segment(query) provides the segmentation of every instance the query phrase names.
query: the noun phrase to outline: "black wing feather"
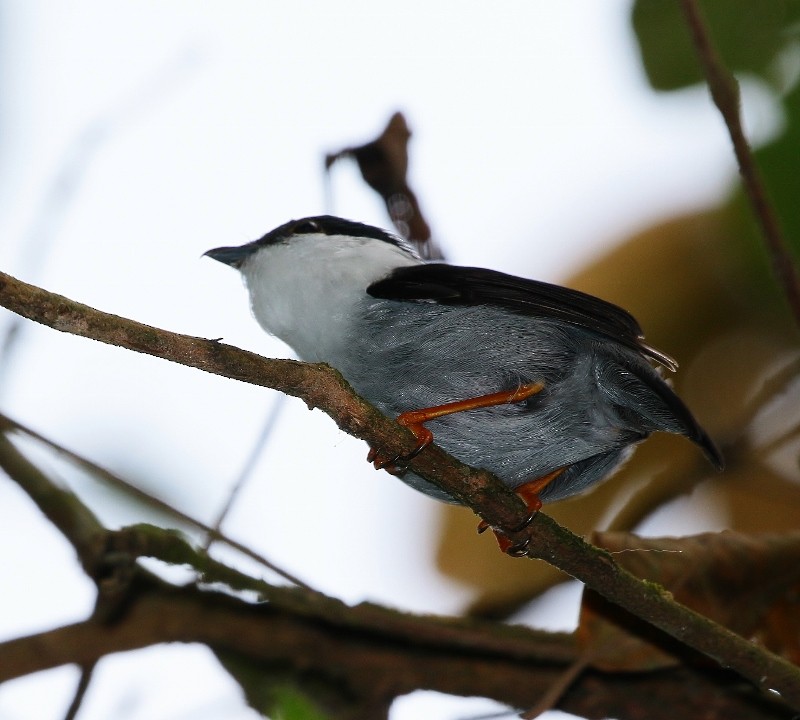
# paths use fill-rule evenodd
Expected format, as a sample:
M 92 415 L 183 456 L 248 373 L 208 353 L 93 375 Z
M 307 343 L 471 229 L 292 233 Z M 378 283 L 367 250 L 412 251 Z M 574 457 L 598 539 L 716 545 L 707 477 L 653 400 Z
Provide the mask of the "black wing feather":
M 423 301 L 452 305 L 471 305 L 486 304 L 498 306 L 523 315 L 560 320 L 604 336 L 629 347 L 673 370 L 677 367 L 672 359 L 644 343 L 642 329 L 633 316 L 618 306 L 583 292 L 548 283 L 519 277 L 487 269 L 433 263 L 397 268 L 387 277 L 369 286 L 367 291 L 372 297 L 402 301 Z

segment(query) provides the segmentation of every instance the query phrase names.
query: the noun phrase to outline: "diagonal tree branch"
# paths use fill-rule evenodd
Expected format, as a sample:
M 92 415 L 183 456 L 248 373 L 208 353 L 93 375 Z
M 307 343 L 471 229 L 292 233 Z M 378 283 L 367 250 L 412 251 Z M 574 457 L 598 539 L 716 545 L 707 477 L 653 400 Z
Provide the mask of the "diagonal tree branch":
M 98 558 L 98 553 L 103 551 L 97 545 L 102 542 L 101 534 L 108 532 L 71 491 L 58 487 L 24 456 L 7 437 L 8 432 L 15 432 L 32 438 L 48 446 L 106 484 L 141 500 L 148 505 L 163 511 L 175 520 L 202 531 L 209 539 L 220 541 L 279 575 L 297 586 L 308 587 L 304 582 L 257 553 L 214 528 L 178 510 L 162 500 L 146 492 L 104 468 L 74 453 L 25 426 L 0 413 L 0 467 L 22 487 L 51 521 L 73 545 L 85 570 L 92 577 Z
M 88 576 L 94 578 L 97 570 L 95 562 L 101 551 L 105 529 L 95 515 L 70 490 L 56 486 L 45 474 L 26 459 L 15 447 L 6 434 L 2 416 L 0 416 L 0 469 L 4 470 L 8 476 L 17 481 L 51 523 L 62 533 L 74 548 L 84 570 Z
M 222 343 L 176 334 L 103 313 L 0 273 L 0 305 L 18 314 L 64 332 L 80 335 L 249 383 L 271 387 L 302 398 L 309 406 L 324 409 L 343 430 L 390 452 L 406 453 L 415 443 L 410 433 L 357 397 L 338 373 L 324 365 L 267 359 Z M 800 669 L 678 603 L 663 588 L 643 582 L 614 563 L 610 555 L 593 547 L 540 512 L 528 527 L 508 535 L 513 543 L 531 539 L 529 556 L 541 558 L 572 575 L 609 600 L 744 677 L 763 690 L 778 692 L 791 706 L 800 709 Z M 412 469 L 454 495 L 492 525 L 507 528 L 519 525 L 527 513 L 518 497 L 488 472 L 468 468 L 433 446 L 412 461 Z
M 696 0 L 679 0 L 697 55 L 706 77 L 710 93 L 728 129 L 745 191 L 759 226 L 772 262 L 773 271 L 782 288 L 796 322 L 800 325 L 800 278 L 776 213 L 768 195 L 743 129 L 740 107 L 740 93 L 737 81 L 724 65 L 720 58 Z
M 0 305 L 21 316 L 60 331 L 88 338 L 251 384 L 272 388 L 304 400 L 310 408 L 320 408 L 330 416 L 342 430 L 396 455 L 408 454 L 418 442 L 411 433 L 383 415 L 356 395 L 339 373 L 327 365 L 304 363 L 292 360 L 266 359 L 254 353 L 218 342 L 166 331 L 97 310 L 59 295 L 53 294 L 0 272 Z M 416 471 L 446 483 L 449 490 L 467 505 L 487 509 L 496 524 L 506 527 L 519 526 L 527 516 L 527 511 L 519 498 L 485 471 L 475 471 L 453 459 L 437 447 L 430 447 L 415 460 L 413 466 Z

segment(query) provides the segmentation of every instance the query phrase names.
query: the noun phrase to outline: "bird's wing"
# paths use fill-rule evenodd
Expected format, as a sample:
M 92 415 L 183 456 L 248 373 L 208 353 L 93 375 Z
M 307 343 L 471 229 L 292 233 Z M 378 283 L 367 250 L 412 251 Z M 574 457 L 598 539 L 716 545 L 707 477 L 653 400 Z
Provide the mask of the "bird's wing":
M 432 263 L 398 268 L 385 278 L 370 285 L 367 290 L 368 294 L 377 298 L 414 302 L 433 302 L 449 305 L 493 305 L 524 315 L 559 320 L 603 336 L 629 347 L 672 370 L 678 369 L 673 359 L 644 343 L 642 330 L 635 318 L 620 307 L 586 293 L 556 285 L 518 277 L 487 269 Z

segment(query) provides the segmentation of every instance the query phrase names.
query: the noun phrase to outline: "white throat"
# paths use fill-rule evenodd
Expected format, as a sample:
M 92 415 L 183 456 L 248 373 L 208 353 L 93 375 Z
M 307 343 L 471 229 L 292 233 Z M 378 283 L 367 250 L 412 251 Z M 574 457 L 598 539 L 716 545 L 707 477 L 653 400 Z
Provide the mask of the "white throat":
M 257 321 L 268 332 L 275 335 L 291 346 L 300 358 L 307 361 L 330 361 L 342 343 L 347 343 L 356 306 L 366 295 L 366 288 L 398 267 L 419 264 L 423 262 L 389 242 L 368 238 L 311 234 L 293 238 L 287 242 L 263 247 L 244 262 L 241 271 L 250 294 L 252 310 Z

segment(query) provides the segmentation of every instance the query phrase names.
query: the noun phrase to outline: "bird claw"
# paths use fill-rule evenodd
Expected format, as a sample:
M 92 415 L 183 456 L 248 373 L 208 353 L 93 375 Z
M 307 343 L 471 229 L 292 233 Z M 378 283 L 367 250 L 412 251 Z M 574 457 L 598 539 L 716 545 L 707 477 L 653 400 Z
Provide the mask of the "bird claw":
M 384 470 L 393 475 L 400 476 L 404 474 L 408 469 L 408 463 L 415 453 L 407 455 L 399 455 L 392 458 L 383 456 L 375 449 L 371 448 L 367 456 L 367 461 L 372 463 L 376 470 Z
M 414 434 L 418 441 L 417 445 L 410 453 L 398 455 L 393 457 L 387 457 L 374 448 L 370 448 L 367 457 L 367 461 L 373 464 L 376 470 L 385 470 L 391 474 L 399 476 L 406 472 L 411 461 L 423 450 L 432 443 L 433 437 L 432 433 L 420 423 L 412 422 L 407 419 L 408 414 L 405 413 L 398 417 L 398 422 L 408 428 Z
M 511 537 L 525 531 L 532 522 L 542 505 L 539 494 L 551 481 L 563 474 L 564 468 L 552 472 L 542 477 L 526 482 L 516 488 L 515 492 L 522 500 L 528 510 L 528 514 L 520 524 L 512 528 L 492 527 L 485 519 L 480 522 L 477 529 L 479 534 L 490 528 L 494 534 L 501 551 L 513 557 L 526 557 L 531 541 L 530 537 L 527 533 L 521 540 L 512 541 Z
M 519 525 L 511 530 L 512 533 L 517 533 L 522 531 L 528 527 L 533 521 L 539 509 L 538 506 L 535 510 L 534 508 Z
M 481 534 L 488 529 L 491 529 L 497 541 L 500 551 L 512 557 L 522 557 L 526 556 L 530 545 L 531 539 L 528 534 L 516 542 L 512 542 L 510 535 L 515 535 L 525 530 L 531 524 L 538 511 L 538 507 L 526 516 L 523 522 L 514 528 L 506 529 L 491 526 L 486 520 L 481 520 L 476 531 Z
M 528 550 L 530 545 L 531 539 L 530 537 L 526 537 L 521 541 L 509 546 L 504 552 L 509 556 L 517 558 L 527 556 Z

